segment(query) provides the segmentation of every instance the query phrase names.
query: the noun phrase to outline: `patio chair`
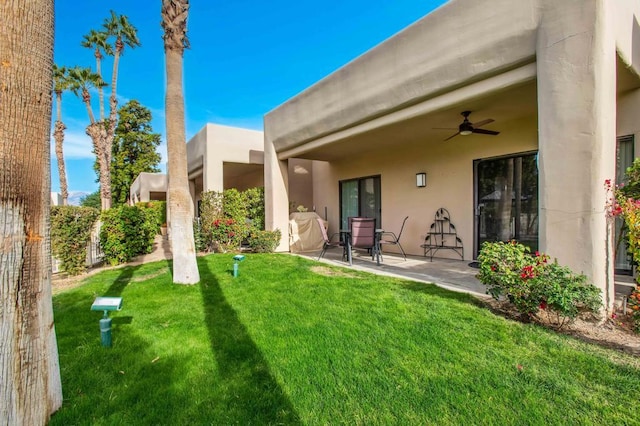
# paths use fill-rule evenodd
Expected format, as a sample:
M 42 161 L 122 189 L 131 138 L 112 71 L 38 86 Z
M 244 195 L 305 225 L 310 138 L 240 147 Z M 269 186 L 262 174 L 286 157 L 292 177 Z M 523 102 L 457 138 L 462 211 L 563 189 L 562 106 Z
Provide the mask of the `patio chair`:
M 406 216 L 403 221 L 399 232 L 396 237 L 395 233 L 389 231 L 383 232 L 381 238 L 379 242 L 381 245 L 397 245 L 401 252 L 405 261 L 406 261 L 406 255 L 400 243 L 400 239 L 407 220 L 409 216 Z
M 375 218 L 355 217 L 351 219 L 351 247 L 356 248 L 367 249 L 372 255 L 372 259 L 375 254 Z
M 333 233 L 329 238 L 327 231 L 324 226 L 324 224 L 321 218 L 316 218 L 317 221 L 320 227 L 321 231 L 324 241 L 322 250 L 318 258 L 319 261 L 325 253 L 327 249 L 332 248 L 343 247 L 343 254 L 342 258 L 344 261 L 346 247 L 344 243 L 341 239 L 337 241 L 333 241 L 335 236 L 340 236 L 340 233 Z

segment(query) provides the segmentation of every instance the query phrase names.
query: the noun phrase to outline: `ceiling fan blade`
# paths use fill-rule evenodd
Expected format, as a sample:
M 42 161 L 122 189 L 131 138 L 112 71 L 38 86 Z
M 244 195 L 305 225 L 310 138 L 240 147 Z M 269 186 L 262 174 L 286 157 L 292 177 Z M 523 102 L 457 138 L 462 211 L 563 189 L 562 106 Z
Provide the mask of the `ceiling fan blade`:
M 496 121 L 493 119 L 486 119 L 476 123 L 471 124 L 475 127 L 480 127 L 493 122 Z
M 433 128 L 431 129 L 438 130 L 456 130 L 459 128 L 455 127 L 457 128 Z
M 447 141 L 460 134 L 460 132 L 458 132 L 449 137 L 443 140 L 446 141 Z
M 491 130 L 481 129 L 474 128 L 472 131 L 474 133 L 492 135 L 497 135 L 501 132 Z

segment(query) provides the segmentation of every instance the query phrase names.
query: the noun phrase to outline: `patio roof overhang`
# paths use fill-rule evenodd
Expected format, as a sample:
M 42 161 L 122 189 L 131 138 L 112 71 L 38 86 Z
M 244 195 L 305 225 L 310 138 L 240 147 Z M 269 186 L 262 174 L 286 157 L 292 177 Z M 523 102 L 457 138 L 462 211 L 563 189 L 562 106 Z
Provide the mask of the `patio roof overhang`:
M 486 127 L 498 129 L 507 122 L 524 118 L 537 121 L 538 95 L 536 53 L 542 6 L 540 0 L 519 1 L 495 0 L 490 3 L 456 0 L 448 3 L 265 115 L 265 138 L 272 144 L 278 159 L 301 158 L 330 161 L 343 158 L 351 154 L 380 149 L 420 140 L 427 144 L 440 142 L 450 134 L 433 127 L 457 127 L 461 120 L 460 111 L 472 110 L 476 119 L 493 118 L 496 122 Z M 634 22 L 632 31 L 625 27 L 618 30 L 618 93 L 638 87 L 638 55 L 630 54 L 638 24 Z M 627 3 L 620 3 L 617 13 L 623 13 Z

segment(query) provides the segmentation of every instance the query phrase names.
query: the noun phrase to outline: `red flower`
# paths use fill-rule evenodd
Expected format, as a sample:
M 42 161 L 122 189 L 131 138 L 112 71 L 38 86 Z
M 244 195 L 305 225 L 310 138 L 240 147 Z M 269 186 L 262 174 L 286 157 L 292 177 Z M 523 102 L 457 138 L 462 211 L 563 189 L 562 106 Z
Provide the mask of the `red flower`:
M 547 304 L 546 301 L 542 301 L 539 306 L 541 308 L 539 309 L 545 310 L 547 308 Z
M 492 265 L 491 268 L 491 270 L 495 272 L 497 269 L 495 265 Z
M 533 268 L 534 267 L 530 265 L 526 265 L 528 266 L 523 267 L 520 277 L 523 279 L 527 279 L 534 278 L 535 276 Z

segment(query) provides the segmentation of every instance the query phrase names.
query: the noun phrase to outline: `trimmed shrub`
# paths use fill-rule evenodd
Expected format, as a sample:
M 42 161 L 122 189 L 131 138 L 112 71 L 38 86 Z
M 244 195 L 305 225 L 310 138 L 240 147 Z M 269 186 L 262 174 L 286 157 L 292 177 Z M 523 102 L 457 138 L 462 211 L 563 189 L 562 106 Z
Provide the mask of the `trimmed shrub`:
M 487 293 L 498 299 L 503 296 L 526 318 L 531 319 L 542 311 L 546 313 L 550 323 L 560 328 L 583 311 L 596 312 L 602 305 L 600 289 L 587 282 L 586 276 L 572 272 L 569 267 L 561 266 L 556 261 L 549 263 L 549 255 L 538 253 L 530 254 L 529 249 L 521 244 L 513 241 L 507 243 L 499 242 L 484 242 L 478 258 L 480 265 L 480 272 L 477 276 L 480 281 L 487 286 Z
M 265 218 L 264 195 L 264 188 L 260 187 L 258 188 L 252 188 L 243 192 L 244 197 L 245 197 L 247 217 L 251 223 L 251 230 L 256 231 L 265 230 Z
M 100 233 L 101 246 L 106 260 L 109 264 L 114 265 L 127 262 L 138 255 L 152 252 L 154 238 L 157 233 L 157 216 L 153 209 L 124 205 L 102 212 L 102 225 Z
M 277 229 L 273 231 L 261 230 L 253 231 L 250 236 L 249 245 L 253 252 L 260 253 L 269 253 L 274 251 L 280 242 L 281 234 L 280 230 Z
M 63 270 L 72 275 L 80 274 L 86 270 L 87 246 L 90 241 L 92 229 L 96 221 L 100 214 L 99 210 L 89 207 L 63 206 L 51 206 L 51 246 L 54 257 L 61 261 L 61 266 Z
M 136 206 L 143 209 L 149 209 L 153 211 L 153 216 L 155 217 L 155 221 L 157 225 L 157 229 L 156 233 L 160 234 L 160 229 L 162 225 L 166 225 L 167 221 L 167 206 L 165 201 L 151 201 L 147 202 L 142 202 L 136 203 Z

